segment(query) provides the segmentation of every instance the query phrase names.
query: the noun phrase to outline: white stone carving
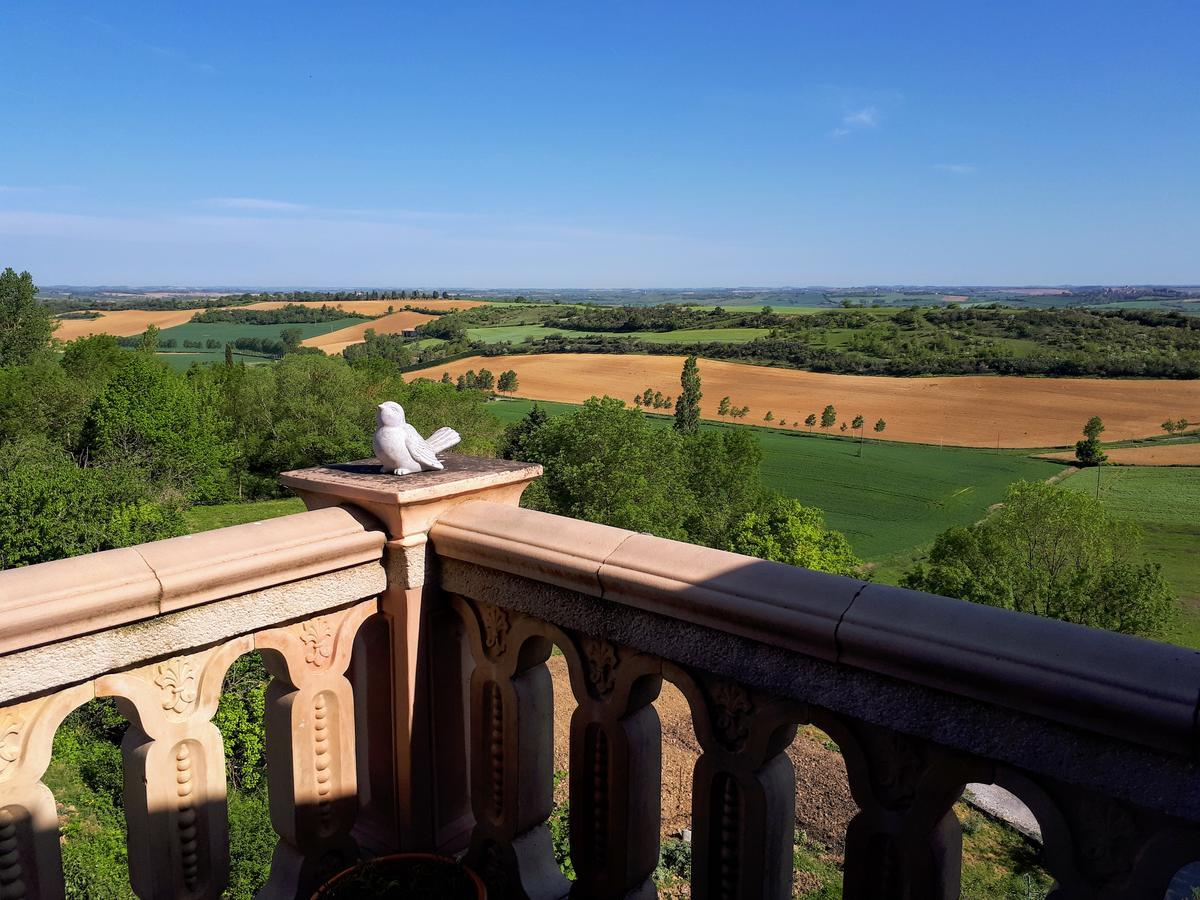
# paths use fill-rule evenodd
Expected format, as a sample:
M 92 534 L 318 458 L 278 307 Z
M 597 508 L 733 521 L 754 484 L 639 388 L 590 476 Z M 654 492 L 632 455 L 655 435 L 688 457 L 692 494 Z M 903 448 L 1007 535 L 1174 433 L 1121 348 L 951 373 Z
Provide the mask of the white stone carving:
M 440 470 L 444 467 L 436 455 L 460 443 L 460 434 L 452 429 L 444 427 L 437 430 L 426 440 L 406 421 L 403 406 L 393 401 L 386 401 L 378 406 L 376 430 L 373 443 L 374 451 L 380 461 L 382 473 L 404 475 L 429 470 Z

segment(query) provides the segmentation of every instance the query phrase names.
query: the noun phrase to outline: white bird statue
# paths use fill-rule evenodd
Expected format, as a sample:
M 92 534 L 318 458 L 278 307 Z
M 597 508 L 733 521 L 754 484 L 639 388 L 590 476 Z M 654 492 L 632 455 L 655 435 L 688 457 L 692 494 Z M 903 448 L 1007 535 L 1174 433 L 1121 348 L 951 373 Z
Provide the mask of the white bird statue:
M 387 401 L 378 405 L 377 426 L 373 442 L 374 451 L 381 464 L 381 471 L 385 474 L 405 475 L 427 470 L 441 470 L 445 467 L 436 455 L 460 443 L 461 437 L 454 429 L 443 427 L 434 432 L 428 440 L 422 438 L 415 428 L 407 423 L 402 406 L 394 401 Z

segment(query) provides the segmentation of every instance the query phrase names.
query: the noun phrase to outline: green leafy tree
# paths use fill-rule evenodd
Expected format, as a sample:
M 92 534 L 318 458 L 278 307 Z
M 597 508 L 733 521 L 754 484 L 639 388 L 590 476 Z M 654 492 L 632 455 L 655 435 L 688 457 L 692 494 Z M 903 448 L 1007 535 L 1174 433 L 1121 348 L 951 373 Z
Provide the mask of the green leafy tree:
M 505 371 L 500 374 L 497 384 L 497 389 L 503 393 L 512 393 L 519 389 L 519 380 L 516 372 L 510 369 Z
M 476 377 L 476 387 L 483 390 L 491 391 L 495 386 L 495 379 L 494 374 L 489 370 L 483 367 Z
M 727 548 L 732 551 L 824 572 L 852 576 L 860 574 L 862 562 L 855 556 L 847 539 L 839 532 L 826 528 L 821 510 L 805 506 L 793 498 L 773 494 L 757 509 L 745 515 L 734 529 Z
M 0 444 L 0 570 L 161 539 L 183 533 L 179 498 L 163 491 L 126 461 L 117 461 L 107 467 L 79 467 L 71 454 L 40 439 L 22 440 Z
M 880 418 L 881 419 L 877 420 L 873 427 L 874 432 L 878 434 L 883 433 L 886 428 L 887 424 L 884 419 Z
M 135 463 L 152 482 L 178 490 L 192 501 L 214 500 L 223 497 L 227 481 L 225 466 L 227 451 L 222 442 L 218 423 L 210 404 L 202 399 L 185 376 L 173 372 L 155 357 L 144 353 L 125 354 L 125 358 L 92 404 L 83 423 L 79 449 L 83 458 L 100 465 Z
M 293 353 L 300 349 L 301 343 L 303 339 L 303 331 L 299 328 L 292 327 L 280 330 L 280 340 L 284 349 L 284 353 Z
M 1098 466 L 1107 460 L 1107 455 L 1101 448 L 1099 436 L 1106 429 L 1101 419 L 1096 416 L 1092 416 L 1082 429 L 1086 439 L 1076 442 L 1075 449 L 1076 460 L 1081 466 L 1088 467 Z
M 231 368 L 234 364 L 233 349 L 232 345 L 226 341 L 224 348 L 224 363 L 227 368 Z
M 449 372 L 443 372 L 440 380 L 442 384 L 449 385 L 453 385 L 453 380 Z
M 858 430 L 864 428 L 864 418 L 861 414 L 854 417 L 851 424 L 851 428 Z
M 701 383 L 696 356 L 692 355 L 685 360 L 681 374 L 681 392 L 675 402 L 675 429 L 682 434 L 691 434 L 698 431 L 700 418 L 700 402 L 702 398 Z
M 728 416 L 731 408 L 730 403 L 731 398 L 729 396 L 721 397 L 718 407 L 718 416 Z
M 546 473 L 531 485 L 521 502 L 528 507 L 610 525 L 682 540 L 687 538 L 685 523 L 692 512 L 692 499 L 680 488 L 683 445 L 678 432 L 660 427 L 652 418 L 643 416 L 613 398 L 592 398 L 571 414 L 551 418 L 523 440 L 522 454 L 526 460 L 543 464 Z
M 58 324 L 48 309 L 37 302 L 36 297 L 38 291 L 29 272 L 16 273 L 12 268 L 6 268 L 0 275 L 0 365 L 16 365 L 28 362 L 37 354 L 49 349 L 53 333 Z
M 834 425 L 837 420 L 837 413 L 834 406 L 831 404 L 825 407 L 821 415 L 820 423 L 822 428 L 828 428 Z
M 768 410 L 764 416 L 764 421 L 770 422 L 774 420 L 774 416 L 772 411 Z
M 812 427 L 814 427 L 817 421 L 817 417 L 815 413 L 811 413 L 804 419 L 804 424 L 811 430 Z
M 1158 565 L 1146 562 L 1141 551 L 1141 532 L 1134 526 L 1116 519 L 1088 494 L 1040 482 L 1017 482 L 1008 489 L 1002 508 L 981 523 L 946 530 L 935 541 L 927 559 L 904 574 L 901 584 L 914 589 L 1130 634 L 1161 635 L 1174 614 L 1175 598 Z
M 149 325 L 139 338 L 138 347 L 137 349 L 145 353 L 153 353 L 157 350 L 160 330 L 156 325 Z M 185 347 L 189 343 L 185 341 Z

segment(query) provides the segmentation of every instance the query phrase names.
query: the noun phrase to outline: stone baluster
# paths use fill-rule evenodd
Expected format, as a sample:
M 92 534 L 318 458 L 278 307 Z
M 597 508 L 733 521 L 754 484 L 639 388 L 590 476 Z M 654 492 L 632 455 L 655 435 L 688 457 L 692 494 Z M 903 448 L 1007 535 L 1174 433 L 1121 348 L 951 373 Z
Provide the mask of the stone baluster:
M 601 639 L 582 637 L 572 643 L 572 686 L 578 704 L 570 725 L 570 824 L 572 861 L 577 875 L 576 892 L 590 898 L 652 898 L 657 894 L 651 877 L 658 862 L 661 812 L 661 724 L 652 703 L 661 690 L 661 662 Z
M 548 900 L 565 896 L 570 887 L 555 863 L 547 820 L 553 808 L 553 687 L 546 663 L 553 644 L 538 632 L 538 623 L 491 604 L 458 602 L 476 664 L 470 682 L 470 767 L 471 797 L 475 821 L 467 862 L 483 876 L 491 896 Z
M 754 898 L 781 900 L 791 896 L 795 811 L 795 773 L 785 750 L 794 738 L 801 713 L 795 705 L 758 695 L 735 681 L 694 673 L 672 678 L 689 699 L 702 753 L 696 765 L 693 780 L 693 867 L 692 896 L 701 900 L 748 900 Z
M 843 752 L 851 792 L 860 810 L 848 826 L 845 859 L 844 896 L 849 900 L 952 900 L 960 895 L 962 831 L 952 808 L 966 783 L 992 781 L 992 767 L 987 762 L 965 759 L 927 742 L 881 727 L 855 721 L 845 728 L 837 720 L 817 723 L 835 739 Z
M 37 699 L 0 709 L 0 898 L 19 900 L 26 898 L 61 898 L 64 893 L 58 822 L 54 797 L 41 780 L 49 764 L 55 732 L 69 712 L 94 697 L 92 683 L 86 683 Z
M 377 611 L 378 601 L 371 600 L 293 624 L 258 633 L 253 640 L 273 678 L 266 696 L 267 771 L 272 824 L 280 837 L 272 862 L 271 875 L 260 897 L 306 897 L 322 880 L 355 861 L 358 846 L 350 835 L 358 808 L 354 723 L 354 702 L 350 683 L 345 676 L 355 637 L 363 621 Z
M 131 724 L 122 743 L 125 771 L 124 800 L 127 826 L 131 888 L 141 898 L 219 898 L 229 879 L 225 759 L 222 737 L 211 721 L 219 702 L 224 676 L 235 658 L 253 649 L 250 637 L 242 637 L 210 649 L 99 678 L 94 685 L 97 697 L 112 696 Z
M 282 473 L 281 482 L 301 497 L 310 509 L 344 505 L 359 507 L 377 517 L 388 535 L 384 559 L 389 584 L 380 597 L 380 620 L 368 627 L 355 658 L 353 676 L 359 720 L 365 724 L 359 766 L 368 783 L 363 790 L 364 807 L 355 832 L 369 848 L 455 853 L 465 847 L 474 823 L 467 779 L 466 660 L 459 631 L 462 625 L 437 586 L 436 573 L 426 569 L 434 561 L 427 544 L 428 533 L 439 517 L 457 504 L 477 500 L 515 506 L 526 486 L 542 472 L 539 465 L 447 454 L 442 471 L 406 476 L 380 476 L 378 463 L 368 460 L 338 468 L 321 467 Z

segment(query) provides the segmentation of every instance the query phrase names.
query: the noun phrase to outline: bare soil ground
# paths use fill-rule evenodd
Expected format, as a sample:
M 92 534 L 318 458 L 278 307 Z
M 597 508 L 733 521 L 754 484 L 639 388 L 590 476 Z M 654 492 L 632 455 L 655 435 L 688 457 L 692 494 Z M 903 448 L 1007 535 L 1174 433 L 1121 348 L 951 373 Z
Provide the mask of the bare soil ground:
M 787 751 L 796 769 L 797 790 L 796 807 L 796 827 L 826 848 L 831 860 L 840 863 L 843 856 L 846 827 L 858 808 L 850 796 L 843 759 L 820 731 L 805 727 Z M 694 766 L 699 754 L 687 701 L 673 685 L 664 682 L 663 690 L 655 705 L 662 723 L 662 834 L 664 838 L 677 836 L 686 828 L 691 828 L 691 779 Z M 571 691 L 565 657 L 553 656 L 548 662 L 554 687 L 555 703 L 555 770 L 567 771 L 569 763 L 569 725 L 575 706 Z M 560 783 L 558 801 L 566 798 L 566 779 Z
M 810 412 L 819 415 L 827 403 L 836 406 L 840 422 L 863 414 L 869 429 L 878 418 L 886 420 L 885 440 L 978 447 L 1030 448 L 1073 445 L 1086 418 L 1100 414 L 1107 426 L 1106 436 L 1114 440 L 1158 434 L 1165 410 L 1200 421 L 1200 381 L 1039 378 L 979 376 L 909 378 L 837 375 L 701 359 L 699 365 L 703 386 L 702 416 L 714 420 L 720 399 L 729 395 L 732 405 L 751 407 L 743 423 L 761 423 L 767 410 L 790 423 L 800 423 Z M 516 370 L 521 385 L 516 395 L 531 399 L 578 403 L 603 392 L 629 402 L 648 387 L 672 396 L 678 393 L 683 356 L 549 354 L 469 358 L 411 373 L 437 379 L 444 370 L 455 376 L 469 369 Z
M 100 317 L 93 319 L 59 319 L 60 324 L 54 333 L 56 340 L 69 341 L 97 334 L 108 334 L 118 337 L 141 334 L 151 324 L 163 329 L 183 324 L 191 320 L 199 309 L 159 311 L 124 310 L 101 312 Z
M 1106 450 L 1109 463 L 1121 465 L 1157 466 L 1200 466 L 1200 441 L 1195 443 L 1167 444 L 1160 446 L 1153 446 L 1114 448 Z M 1045 458 L 1058 459 L 1075 459 L 1074 451 L 1063 451 L 1044 455 Z

